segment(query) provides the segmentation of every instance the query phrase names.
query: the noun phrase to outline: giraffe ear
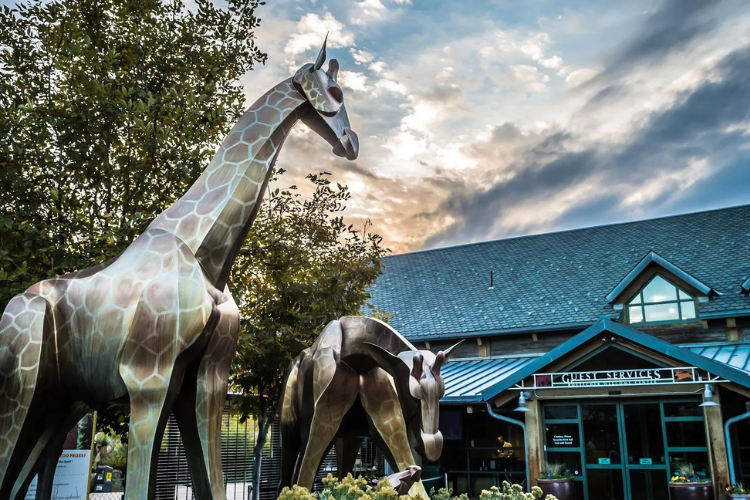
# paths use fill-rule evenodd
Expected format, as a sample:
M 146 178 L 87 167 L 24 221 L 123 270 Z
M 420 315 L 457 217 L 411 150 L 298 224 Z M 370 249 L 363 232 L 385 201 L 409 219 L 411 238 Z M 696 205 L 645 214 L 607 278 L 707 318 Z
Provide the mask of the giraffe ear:
M 323 45 L 317 57 L 316 61 L 314 65 L 313 70 L 318 70 L 322 68 L 322 66 L 326 59 L 326 47 L 328 34 L 326 34 Z
M 337 77 L 339 69 L 339 64 L 337 60 L 335 59 L 331 59 L 333 60 L 329 61 L 328 68 L 326 72 L 329 76 L 329 77 L 335 81 L 337 80 Z

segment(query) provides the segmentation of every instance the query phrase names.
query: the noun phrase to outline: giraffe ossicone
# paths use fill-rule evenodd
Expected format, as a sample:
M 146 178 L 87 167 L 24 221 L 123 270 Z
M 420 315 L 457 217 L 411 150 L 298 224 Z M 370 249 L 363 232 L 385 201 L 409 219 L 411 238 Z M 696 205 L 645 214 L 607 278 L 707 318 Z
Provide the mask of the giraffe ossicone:
M 298 120 L 304 122 L 330 144 L 335 155 L 355 160 L 359 147 L 357 135 L 351 130 L 341 89 L 336 82 L 338 63 L 333 59 L 324 72 L 325 43 L 315 64 L 305 65 L 294 75 L 269 90 L 247 110 L 225 138 L 209 165 L 184 196 L 162 213 L 123 253 L 102 265 L 39 282 L 9 302 L 0 320 L 0 499 L 23 499 L 34 475 L 40 474 L 36 500 L 49 500 L 55 468 L 67 432 L 88 409 L 126 402 L 131 406 L 126 500 L 154 499 L 157 454 L 169 413 L 174 412 L 186 448 L 196 499 L 225 499 L 220 451 L 221 416 L 227 392 L 228 375 L 239 332 L 239 311 L 226 285 L 234 260 L 255 218 L 272 169 L 287 136 Z

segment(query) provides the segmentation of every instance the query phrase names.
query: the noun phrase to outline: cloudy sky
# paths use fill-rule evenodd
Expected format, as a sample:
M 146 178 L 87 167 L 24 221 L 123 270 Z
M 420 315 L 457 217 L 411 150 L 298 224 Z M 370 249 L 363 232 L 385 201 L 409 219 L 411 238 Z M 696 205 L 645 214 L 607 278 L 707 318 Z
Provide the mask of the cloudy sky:
M 496 0 L 492 1 L 382 0 L 272 0 L 259 9 L 258 45 L 269 54 L 268 62 L 242 79 L 250 100 L 315 57 L 324 36 L 329 32 L 329 57 L 340 60 L 340 78 L 352 124 L 362 143 L 357 162 L 334 159 L 327 144 L 304 127 L 297 128 L 282 152 L 279 164 L 290 172 L 280 182 L 295 185 L 305 173 L 326 170 L 354 192 L 346 214 L 355 222 L 370 218 L 388 246 L 398 252 L 602 224 L 750 203 L 750 5 L 746 0 L 714 2 L 691 0 L 643 1 Z

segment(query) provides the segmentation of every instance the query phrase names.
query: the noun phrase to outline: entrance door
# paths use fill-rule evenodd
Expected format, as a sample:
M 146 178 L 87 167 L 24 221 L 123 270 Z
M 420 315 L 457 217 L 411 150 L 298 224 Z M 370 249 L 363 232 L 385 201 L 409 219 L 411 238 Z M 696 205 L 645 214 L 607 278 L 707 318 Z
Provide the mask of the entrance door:
M 668 489 L 660 403 L 601 403 L 581 404 L 581 412 L 588 500 L 668 500 Z

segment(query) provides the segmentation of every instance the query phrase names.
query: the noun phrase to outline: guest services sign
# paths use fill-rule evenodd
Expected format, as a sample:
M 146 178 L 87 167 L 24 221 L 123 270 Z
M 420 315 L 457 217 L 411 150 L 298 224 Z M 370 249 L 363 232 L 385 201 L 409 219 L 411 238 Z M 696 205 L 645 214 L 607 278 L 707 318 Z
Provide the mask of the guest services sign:
M 694 383 L 699 380 L 695 367 L 684 367 L 680 368 L 663 368 L 599 371 L 552 373 L 534 374 L 534 388 L 570 388 L 612 386 L 657 385 L 688 383 Z

